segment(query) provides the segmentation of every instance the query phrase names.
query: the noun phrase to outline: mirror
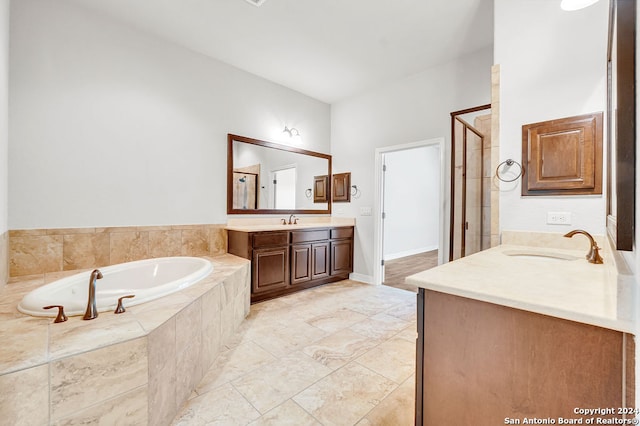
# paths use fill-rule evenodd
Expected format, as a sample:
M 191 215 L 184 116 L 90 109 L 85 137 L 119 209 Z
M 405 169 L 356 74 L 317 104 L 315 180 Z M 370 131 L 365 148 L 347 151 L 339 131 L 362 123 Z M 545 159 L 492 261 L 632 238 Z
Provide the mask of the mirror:
M 635 155 L 636 137 L 635 72 L 635 32 L 636 2 L 612 0 L 610 4 L 607 70 L 608 169 L 607 178 L 607 232 L 617 250 L 632 251 L 634 244 L 635 212 Z
M 227 187 L 227 214 L 290 214 L 294 213 L 305 214 L 331 214 L 331 202 L 314 202 L 315 179 L 318 175 L 331 175 L 331 156 L 329 155 L 232 134 L 228 134 Z

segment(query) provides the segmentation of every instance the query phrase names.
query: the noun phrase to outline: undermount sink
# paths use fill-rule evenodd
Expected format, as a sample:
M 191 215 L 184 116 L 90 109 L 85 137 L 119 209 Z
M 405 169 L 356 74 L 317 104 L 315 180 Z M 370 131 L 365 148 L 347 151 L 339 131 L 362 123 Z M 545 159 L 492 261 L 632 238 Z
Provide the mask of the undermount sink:
M 580 257 L 565 254 L 561 253 L 541 251 L 513 250 L 505 250 L 503 253 L 504 255 L 512 257 L 516 257 L 534 260 L 545 261 L 572 261 L 580 259 Z

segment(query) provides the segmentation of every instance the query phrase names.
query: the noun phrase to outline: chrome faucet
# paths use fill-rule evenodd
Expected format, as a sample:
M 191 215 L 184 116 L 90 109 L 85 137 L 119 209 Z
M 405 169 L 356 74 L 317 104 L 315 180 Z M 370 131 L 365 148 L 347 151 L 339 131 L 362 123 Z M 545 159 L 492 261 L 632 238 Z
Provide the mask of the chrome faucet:
M 577 234 L 582 234 L 588 237 L 590 241 L 590 249 L 586 257 L 589 263 L 598 264 L 603 264 L 603 260 L 599 253 L 599 248 L 595 240 L 587 231 L 581 230 L 573 230 L 563 236 L 570 238 Z
M 89 320 L 97 318 L 98 314 L 96 306 L 95 291 L 96 283 L 97 279 L 102 279 L 103 277 L 102 273 L 97 269 L 96 269 L 91 272 L 89 283 L 89 292 L 87 306 L 86 311 L 83 317 L 83 320 Z

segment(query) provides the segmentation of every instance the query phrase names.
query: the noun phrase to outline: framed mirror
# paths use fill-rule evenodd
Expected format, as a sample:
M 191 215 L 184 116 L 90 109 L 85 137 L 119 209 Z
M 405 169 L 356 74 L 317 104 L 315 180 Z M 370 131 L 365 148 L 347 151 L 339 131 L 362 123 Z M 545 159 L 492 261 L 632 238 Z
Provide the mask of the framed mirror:
M 320 175 L 331 176 L 331 155 L 316 152 L 237 135 L 228 134 L 227 185 L 227 214 L 331 214 L 331 201 L 318 202 L 314 195 L 315 187 L 314 178 Z
M 608 155 L 607 182 L 607 233 L 617 250 L 633 251 L 635 219 L 635 142 L 636 135 L 635 76 L 635 49 L 636 1 L 612 0 L 610 4 L 607 64 L 607 114 L 608 140 L 607 151 Z

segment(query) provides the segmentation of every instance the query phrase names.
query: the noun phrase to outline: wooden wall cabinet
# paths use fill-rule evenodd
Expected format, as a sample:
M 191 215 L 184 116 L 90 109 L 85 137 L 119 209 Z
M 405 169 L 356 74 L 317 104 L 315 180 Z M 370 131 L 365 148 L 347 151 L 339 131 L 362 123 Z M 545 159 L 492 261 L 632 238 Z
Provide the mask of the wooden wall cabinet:
M 633 336 L 621 332 L 420 288 L 418 296 L 418 327 L 416 381 L 416 425 L 438 425 L 451 424 L 451 418 L 457 424 L 483 426 L 506 424 L 505 419 L 540 418 L 577 418 L 573 410 L 577 407 L 635 407 L 635 369 Z M 597 416 L 604 418 L 623 418 L 616 413 L 612 416 Z
M 252 290 L 251 299 L 253 303 L 315 286 L 348 278 L 353 269 L 353 245 L 354 227 L 329 227 L 325 228 L 310 228 L 287 231 L 247 232 L 228 230 L 228 253 L 252 260 Z
M 329 198 L 329 175 L 323 175 L 321 176 L 314 176 L 314 180 L 313 199 L 314 203 L 321 203 L 328 202 Z
M 349 171 L 345 173 L 333 174 L 332 177 L 332 202 L 350 202 L 351 190 L 351 182 L 350 178 L 351 174 Z
M 596 113 L 525 125 L 522 129 L 522 153 L 525 170 L 522 186 L 522 196 L 538 195 L 577 195 L 602 194 L 603 142 L 603 133 L 602 126 L 603 112 Z

